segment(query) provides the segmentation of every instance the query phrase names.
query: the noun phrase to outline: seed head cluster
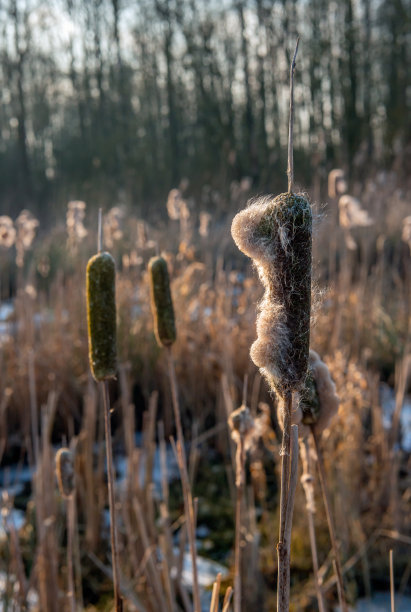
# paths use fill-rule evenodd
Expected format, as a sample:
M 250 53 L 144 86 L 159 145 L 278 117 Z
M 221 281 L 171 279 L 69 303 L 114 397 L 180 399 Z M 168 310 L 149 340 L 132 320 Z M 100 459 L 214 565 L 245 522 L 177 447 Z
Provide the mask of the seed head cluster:
M 231 229 L 233 238 L 239 249 L 253 260 L 265 289 L 265 293 L 259 308 L 260 312 L 257 319 L 257 339 L 252 346 L 250 353 L 252 359 L 273 388 L 283 397 L 290 392 L 297 391 L 305 380 L 308 362 L 310 326 L 312 215 L 310 203 L 304 196 L 285 192 L 274 198 L 273 196 L 262 197 L 252 201 L 248 207 L 235 216 Z
M 336 392 L 336 388 L 331 376 L 328 366 L 323 362 L 318 354 L 314 351 L 310 349 L 309 362 L 309 370 L 304 387 L 300 394 L 300 406 L 302 413 L 302 424 L 313 425 L 317 434 L 321 433 L 328 428 L 333 417 L 337 414 L 340 400 Z
M 304 383 L 299 392 L 293 399 L 292 416 L 292 423 L 298 425 L 300 439 L 308 436 L 310 432 L 310 426 L 314 428 L 317 435 L 322 434 L 324 430 L 328 429 L 334 417 L 338 412 L 340 399 L 336 391 L 336 387 L 332 379 L 329 368 L 316 352 L 310 349 L 308 370 Z M 280 398 L 277 409 L 277 416 L 280 427 L 283 428 L 284 418 L 284 401 Z

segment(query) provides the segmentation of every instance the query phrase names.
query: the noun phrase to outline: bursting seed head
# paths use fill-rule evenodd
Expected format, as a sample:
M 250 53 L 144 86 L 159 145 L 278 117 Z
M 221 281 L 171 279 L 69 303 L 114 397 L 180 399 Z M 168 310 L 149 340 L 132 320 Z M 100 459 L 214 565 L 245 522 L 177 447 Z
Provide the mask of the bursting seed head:
M 268 196 L 252 201 L 246 209 L 237 214 L 232 223 L 232 235 L 239 249 L 253 259 L 265 289 L 264 295 L 257 320 L 257 339 L 252 346 L 250 353 L 252 359 L 267 379 L 270 385 L 282 396 L 299 389 L 306 377 L 309 347 L 311 291 L 312 212 L 309 201 L 301 194 L 283 193 L 276 197 Z
M 74 480 L 74 476 L 73 453 L 67 448 L 60 448 L 56 455 L 56 473 L 60 494 L 65 498 L 70 497 L 74 491 L 75 484 Z
M 340 400 L 336 392 L 336 388 L 327 365 L 321 359 L 315 351 L 310 350 L 309 357 L 309 365 L 307 377 L 303 387 L 300 393 L 300 406 L 302 414 L 301 422 L 306 425 L 314 426 L 316 433 L 319 434 L 327 428 L 335 415 L 337 414 Z
M 169 275 L 166 261 L 162 257 L 158 256 L 150 259 L 148 266 L 150 286 L 151 308 L 154 320 L 154 329 L 156 338 L 159 346 L 170 346 L 176 341 L 176 331 L 173 305 L 170 287 Z
M 232 438 L 237 445 L 242 437 L 245 442 L 249 439 L 254 429 L 254 421 L 249 408 L 242 404 L 237 410 L 232 411 L 228 419 L 228 424 L 230 428 Z
M 87 267 L 87 313 L 88 323 L 89 357 L 92 373 L 96 381 L 106 380 L 115 377 L 117 365 L 116 352 L 116 313 L 115 290 L 115 263 L 113 257 L 107 252 L 102 252 L 92 257 L 89 261 Z
M 319 419 L 321 407 L 316 384 L 311 367 L 308 370 L 306 379 L 300 393 L 300 406 L 302 413 L 302 417 L 301 421 L 306 425 L 311 425 L 316 423 Z

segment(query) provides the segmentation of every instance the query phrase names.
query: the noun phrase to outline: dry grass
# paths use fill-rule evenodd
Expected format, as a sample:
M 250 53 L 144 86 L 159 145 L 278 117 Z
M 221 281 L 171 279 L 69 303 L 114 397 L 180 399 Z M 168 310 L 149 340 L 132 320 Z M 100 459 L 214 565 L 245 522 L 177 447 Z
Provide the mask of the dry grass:
M 166 355 L 157 346 L 153 335 L 146 264 L 157 248 L 165 253 L 171 276 L 177 331 L 174 354 L 184 435 L 191 445 L 187 456 L 193 495 L 198 497 L 198 525 L 211 528 L 199 552 L 234 566 L 235 452 L 227 428 L 227 415 L 241 402 L 244 376 L 249 379 L 247 403 L 256 422 L 254 441 L 247 457 L 242 516 L 243 609 L 274 609 L 276 573 L 273 544 L 277 524 L 279 461 L 278 429 L 267 388 L 249 357 L 249 348 L 255 338 L 255 304 L 263 295 L 258 279 L 230 243 L 229 228 L 232 215 L 213 215 L 207 237 L 198 234 L 198 221 L 192 205 L 191 216 L 150 225 L 128 214 L 126 223 L 116 216 L 112 251 L 118 266 L 117 292 L 119 373 L 110 386 L 115 455 L 127 457 L 127 473 L 117 490 L 122 595 L 127 610 L 190 610 L 191 593 L 182 579 L 182 564 L 187 536 L 180 483 L 166 480 L 165 444 L 174 432 Z M 86 262 L 94 240 L 71 233 L 68 245 L 66 230 L 57 228 L 34 241 L 32 251 L 26 250 L 8 333 L 1 336 L 0 431 L 3 484 L 7 479 L 7 465 L 37 464 L 30 487 L 14 499 L 3 492 L 3 516 L 14 504 L 24 508 L 27 520 L 21 529 L 7 527 L 0 562 L 8 577 L 3 599 L 21 606 L 31 592 L 37 591 L 41 610 L 62 610 L 66 604 L 67 579 L 65 509 L 54 482 L 54 450 L 64 442 L 76 441 L 76 508 L 74 546 L 74 580 L 78 609 L 110 609 L 112 600 L 109 536 L 103 510 L 107 507 L 104 460 L 102 402 L 88 369 L 84 276 Z M 339 416 L 321 438 L 343 565 L 350 564 L 344 578 L 350 602 L 370 589 L 389 588 L 388 547 L 395 546 L 396 588 L 405 585 L 411 530 L 409 511 L 411 469 L 410 456 L 397 445 L 398 429 L 390 432 L 384 425 L 379 389 L 382 381 L 396 393 L 398 413 L 407 390 L 410 343 L 410 249 L 401 239 L 402 218 L 406 216 L 407 190 L 399 191 L 391 174 L 352 190 L 375 220 L 374 226 L 352 229 L 357 251 L 344 250 L 344 234 L 330 224 L 332 216 L 318 220 L 314 241 L 314 274 L 322 294 L 313 297 L 317 305 L 311 343 L 330 367 L 341 401 Z M 293 610 L 316 610 L 303 490 L 297 487 L 291 558 L 291 593 Z M 326 606 L 337 599 L 324 516 L 318 511 L 315 517 L 320 578 Z M 14 276 L 14 252 L 2 249 L 2 279 Z M 151 472 L 157 447 L 163 460 L 162 487 L 153 484 Z M 329 277 L 330 232 L 337 236 L 335 273 Z M 221 606 L 226 592 L 233 583 L 232 576 L 216 584 L 213 607 L 219 592 Z M 228 205 L 235 213 L 244 194 Z M 144 431 L 138 446 L 133 431 Z M 33 414 L 37 415 L 38 427 L 33 426 Z

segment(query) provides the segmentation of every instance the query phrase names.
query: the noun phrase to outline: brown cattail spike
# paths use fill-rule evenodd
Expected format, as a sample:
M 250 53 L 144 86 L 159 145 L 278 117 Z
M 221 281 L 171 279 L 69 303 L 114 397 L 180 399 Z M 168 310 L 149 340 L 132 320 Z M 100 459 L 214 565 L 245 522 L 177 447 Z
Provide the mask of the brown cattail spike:
M 91 258 L 87 266 L 87 310 L 90 366 L 94 377 L 97 381 L 107 380 L 115 377 L 117 365 L 116 352 L 116 313 L 115 290 L 115 263 L 113 257 L 107 252 L 101 252 Z
M 174 312 L 170 288 L 170 283 L 168 270 L 166 261 L 162 257 L 158 256 L 150 259 L 148 267 L 149 272 L 151 303 L 151 307 L 154 320 L 154 329 L 157 341 L 160 346 L 170 346 L 176 341 L 176 333 Z
M 265 287 L 265 294 L 260 306 L 260 311 L 257 321 L 257 339 L 252 346 L 250 354 L 254 362 L 281 396 L 299 389 L 305 379 L 308 361 L 310 325 L 312 216 L 310 203 L 302 194 L 285 193 L 275 197 L 263 197 L 251 202 L 247 208 L 236 215 L 232 224 L 232 235 L 239 249 L 254 260 L 261 280 Z
M 56 463 L 56 473 L 59 489 L 63 498 L 68 498 L 73 494 L 75 486 L 74 476 L 73 453 L 67 448 L 62 448 L 57 452 L 55 461 Z

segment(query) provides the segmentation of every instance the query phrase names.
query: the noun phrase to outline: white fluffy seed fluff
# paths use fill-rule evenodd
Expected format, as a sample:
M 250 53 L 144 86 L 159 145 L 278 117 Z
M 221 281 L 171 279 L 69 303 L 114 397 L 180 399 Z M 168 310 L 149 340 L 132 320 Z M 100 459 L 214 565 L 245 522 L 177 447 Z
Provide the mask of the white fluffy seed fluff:
M 250 350 L 250 357 L 270 384 L 282 397 L 287 392 L 297 390 L 304 380 L 307 365 L 310 309 L 311 241 L 311 210 L 308 202 L 302 195 L 282 194 L 275 198 L 271 196 L 261 197 L 253 201 L 233 218 L 231 230 L 234 241 L 240 250 L 253 260 L 265 290 L 264 296 L 259 305 L 257 320 L 257 338 Z
M 316 434 L 319 435 L 327 429 L 338 412 L 340 400 L 338 395 L 328 367 L 316 352 L 310 349 L 309 358 L 309 370 L 314 380 L 320 408 L 317 421 L 312 426 L 315 430 Z M 309 427 L 302 422 L 303 420 L 302 400 L 300 395 L 296 395 L 293 401 L 292 420 L 292 424 L 297 424 L 299 428 L 299 437 L 306 437 L 309 433 Z M 280 399 L 278 405 L 277 415 L 280 426 L 283 427 L 284 413 L 284 402 Z

